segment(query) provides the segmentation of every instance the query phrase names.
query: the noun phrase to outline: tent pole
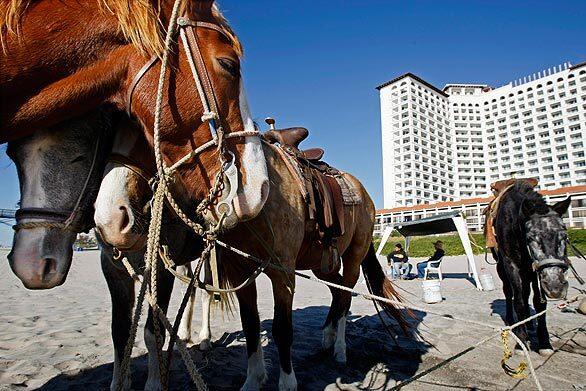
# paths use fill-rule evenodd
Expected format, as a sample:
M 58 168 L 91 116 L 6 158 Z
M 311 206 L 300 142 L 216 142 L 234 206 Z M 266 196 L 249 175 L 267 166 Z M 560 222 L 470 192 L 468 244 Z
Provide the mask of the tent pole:
M 479 290 L 483 290 L 479 279 L 475 263 L 474 255 L 472 249 L 468 234 L 466 223 L 462 216 L 453 216 L 452 219 L 457 230 L 459 236 L 464 248 L 468 262 L 469 271 L 471 269 L 477 289 Z
M 393 230 L 395 226 L 387 226 L 385 229 L 381 238 L 381 241 L 378 248 L 376 252 L 376 254 L 378 257 L 381 253 Z

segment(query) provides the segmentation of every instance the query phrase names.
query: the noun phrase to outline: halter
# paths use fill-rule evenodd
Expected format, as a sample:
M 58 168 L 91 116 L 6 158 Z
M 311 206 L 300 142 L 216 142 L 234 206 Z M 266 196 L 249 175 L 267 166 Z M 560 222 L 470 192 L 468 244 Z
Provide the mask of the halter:
M 80 193 L 74 207 L 71 211 L 50 208 L 32 207 L 26 207 L 18 209 L 15 215 L 16 223 L 12 228 L 16 231 L 25 229 L 44 228 L 51 228 L 60 229 L 76 233 L 88 231 L 93 225 L 93 220 L 84 223 L 82 219 L 85 213 L 85 209 L 82 205 L 88 188 L 90 180 L 94 173 L 98 157 L 102 135 L 100 134 L 96 141 L 91 166 Z M 35 220 L 29 221 L 22 222 L 22 220 Z
M 217 101 L 212 82 L 206 67 L 201 51 L 197 36 L 194 31 L 197 28 L 204 28 L 213 30 L 218 32 L 227 39 L 231 39 L 222 28 L 217 24 L 199 21 L 194 21 L 186 17 L 180 17 L 176 19 L 182 43 L 204 111 L 201 120 L 208 123 L 211 139 L 185 155 L 170 167 L 160 167 L 159 172 L 154 177 L 156 181 L 161 173 L 168 177 L 175 172 L 179 167 L 209 148 L 216 147 L 219 153 L 219 157 L 222 167 L 216 178 L 218 189 L 210 189 L 210 193 L 219 193 L 223 184 L 223 176 L 225 176 L 230 187 L 229 194 L 222 201 L 218 202 L 215 208 L 217 214 L 228 216 L 234 212 L 232 202 L 236 196 L 238 188 L 238 171 L 236 167 L 234 153 L 226 151 L 224 143 L 225 139 L 241 137 L 257 136 L 261 134 L 256 130 L 252 131 L 224 132 L 219 114 Z M 153 56 L 137 73 L 130 84 L 127 94 L 127 113 L 131 115 L 133 93 L 144 76 L 158 60 L 158 56 Z M 141 176 L 140 170 L 135 171 L 136 164 L 128 164 L 129 160 L 127 159 L 125 166 L 136 172 Z
M 528 243 L 526 243 L 527 250 L 530 258 L 532 262 L 532 268 L 534 272 L 539 272 L 546 268 L 551 267 L 558 267 L 562 268 L 565 272 L 569 267 L 569 263 L 566 256 L 566 260 L 562 260 L 555 258 L 547 258 L 539 260 L 535 256 Z

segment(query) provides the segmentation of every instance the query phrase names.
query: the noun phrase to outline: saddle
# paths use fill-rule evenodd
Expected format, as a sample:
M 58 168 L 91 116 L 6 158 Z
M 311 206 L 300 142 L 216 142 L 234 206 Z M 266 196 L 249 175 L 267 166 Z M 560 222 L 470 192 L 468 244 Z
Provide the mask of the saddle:
M 315 223 L 316 238 L 323 246 L 325 250 L 322 256 L 322 263 L 321 268 L 322 272 L 327 273 L 337 269 L 340 259 L 337 247 L 337 238 L 344 234 L 344 202 L 341 187 L 335 177 L 343 175 L 340 171 L 332 167 L 322 160 L 325 151 L 320 148 L 314 148 L 303 150 L 299 148 L 299 144 L 308 137 L 309 132 L 306 128 L 296 127 L 283 129 L 271 129 L 263 134 L 263 139 L 270 144 L 279 144 L 278 150 L 281 154 L 287 166 L 297 179 L 301 191 L 307 204 L 310 219 Z
M 484 234 L 487 248 L 493 248 L 498 249 L 498 245 L 495 231 L 494 230 L 494 221 L 497 215 L 503 195 L 518 182 L 524 182 L 533 187 L 537 186 L 538 182 L 537 178 L 515 178 L 511 179 L 502 180 L 491 183 L 490 187 L 495 197 L 488 205 L 483 212 L 485 216 Z

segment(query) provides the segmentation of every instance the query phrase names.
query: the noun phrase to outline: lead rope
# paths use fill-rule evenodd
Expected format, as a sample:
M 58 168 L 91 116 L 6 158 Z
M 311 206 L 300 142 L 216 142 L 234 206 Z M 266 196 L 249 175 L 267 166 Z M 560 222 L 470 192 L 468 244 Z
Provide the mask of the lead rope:
M 175 33 L 176 21 L 181 1 L 175 0 L 168 27 L 159 78 L 154 119 L 154 144 L 155 158 L 159 180 L 153 184 L 154 188 L 151 211 L 151 221 L 149 227 L 145 260 L 146 267 L 141 290 L 136 306 L 135 314 L 131 328 L 131 334 L 128 339 L 117 389 L 121 390 L 127 375 L 132 349 L 136 336 L 136 331 L 142 307 L 142 299 L 146 295 L 153 311 L 165 327 L 169 326 L 166 316 L 157 305 L 157 285 L 158 251 L 160 240 L 161 224 L 165 197 L 167 192 L 167 175 L 161 158 L 160 139 L 160 123 L 165 80 L 169 54 Z M 183 359 L 197 388 L 205 391 L 207 388 L 194 364 L 184 343 L 179 342 L 178 346 Z M 162 380 L 166 378 L 165 364 L 159 346 L 162 348 L 162 337 L 159 322 L 154 318 L 156 345 L 160 371 Z M 146 293 L 147 280 L 150 272 L 150 292 Z M 173 335 L 173 329 L 171 325 L 169 332 Z M 167 384 L 162 384 L 163 389 L 167 389 Z

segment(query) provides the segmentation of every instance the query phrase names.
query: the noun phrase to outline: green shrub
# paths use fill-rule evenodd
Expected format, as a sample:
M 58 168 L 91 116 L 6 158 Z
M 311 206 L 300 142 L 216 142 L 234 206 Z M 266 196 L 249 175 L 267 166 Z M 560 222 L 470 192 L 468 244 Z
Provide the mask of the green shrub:
M 460 255 L 464 255 L 464 249 L 457 233 L 448 235 L 439 235 L 415 237 L 412 238 L 408 253 L 410 257 L 428 257 L 432 255 L 434 251 L 433 244 L 436 240 L 441 240 L 447 256 Z M 570 240 L 580 251 L 586 255 L 586 229 L 569 229 L 568 233 Z M 472 245 L 473 254 L 484 254 L 484 246 L 485 244 L 484 235 L 480 233 L 472 233 L 471 240 L 479 246 Z M 392 252 L 395 244 L 400 243 L 404 246 L 404 238 L 392 236 L 383 248 L 382 254 L 386 256 L 388 253 Z M 375 250 L 380 242 L 380 237 L 374 238 Z M 574 255 L 572 251 L 568 250 L 568 255 Z

